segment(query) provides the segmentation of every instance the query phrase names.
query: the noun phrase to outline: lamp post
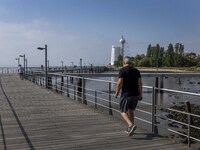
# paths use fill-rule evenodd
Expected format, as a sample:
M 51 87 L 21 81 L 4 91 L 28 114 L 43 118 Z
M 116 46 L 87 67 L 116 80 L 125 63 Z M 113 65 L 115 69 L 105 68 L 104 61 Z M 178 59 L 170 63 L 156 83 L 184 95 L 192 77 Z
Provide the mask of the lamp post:
M 43 47 L 39 47 L 36 49 L 41 50 L 45 50 L 45 86 L 47 89 L 47 81 L 48 83 L 47 78 L 47 45 L 45 45 L 44 49 Z
M 47 68 L 49 71 L 49 60 L 47 60 Z
M 61 61 L 62 65 L 62 68 L 61 69 L 63 74 L 63 61 Z
M 19 55 L 19 57 L 23 57 L 24 61 L 24 74 L 26 72 L 25 65 L 25 54 L 23 55 Z
M 19 57 L 14 59 L 17 60 L 18 60 L 18 66 L 19 68 L 20 61 Z
M 25 62 L 26 66 L 25 64 L 26 67 L 25 67 L 27 71 L 27 58 L 26 60 L 25 58 Z

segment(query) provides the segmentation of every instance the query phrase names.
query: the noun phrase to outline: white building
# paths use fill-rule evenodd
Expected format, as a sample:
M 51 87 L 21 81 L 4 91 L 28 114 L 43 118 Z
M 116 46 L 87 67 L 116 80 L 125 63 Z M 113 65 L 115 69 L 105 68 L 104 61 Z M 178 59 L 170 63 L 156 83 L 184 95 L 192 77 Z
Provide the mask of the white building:
M 119 55 L 122 55 L 122 51 L 121 47 L 118 47 L 112 46 L 111 55 L 111 65 L 114 65 L 114 62 L 118 60 Z

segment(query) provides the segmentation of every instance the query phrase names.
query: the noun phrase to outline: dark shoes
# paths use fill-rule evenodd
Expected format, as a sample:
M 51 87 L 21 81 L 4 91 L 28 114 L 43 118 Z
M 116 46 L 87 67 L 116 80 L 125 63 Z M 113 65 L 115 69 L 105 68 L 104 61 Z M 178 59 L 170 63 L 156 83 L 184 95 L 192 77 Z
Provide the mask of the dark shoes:
M 136 130 L 137 126 L 133 124 L 132 126 L 127 128 L 125 132 L 128 133 L 129 136 L 132 136 L 133 135 L 135 130 Z

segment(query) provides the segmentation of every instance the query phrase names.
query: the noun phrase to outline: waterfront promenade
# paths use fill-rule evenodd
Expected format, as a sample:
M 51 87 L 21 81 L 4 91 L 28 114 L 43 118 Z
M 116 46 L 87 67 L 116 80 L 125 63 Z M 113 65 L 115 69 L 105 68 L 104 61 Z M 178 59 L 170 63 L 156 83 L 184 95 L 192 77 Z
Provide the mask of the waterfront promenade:
M 145 150 L 184 150 L 188 146 L 177 143 L 175 143 L 167 138 L 155 135 L 148 132 L 140 127 L 136 131 L 136 132 L 132 137 L 128 137 L 124 131 L 127 125 L 121 120 L 104 113 L 100 111 L 85 105 L 39 86 L 26 80 L 21 81 L 16 74 L 3 74 L 1 77 L 0 102 L 0 150 L 27 150 L 31 149 L 42 150 L 90 150 L 88 149 L 95 150 L 99 149 L 108 150 Z

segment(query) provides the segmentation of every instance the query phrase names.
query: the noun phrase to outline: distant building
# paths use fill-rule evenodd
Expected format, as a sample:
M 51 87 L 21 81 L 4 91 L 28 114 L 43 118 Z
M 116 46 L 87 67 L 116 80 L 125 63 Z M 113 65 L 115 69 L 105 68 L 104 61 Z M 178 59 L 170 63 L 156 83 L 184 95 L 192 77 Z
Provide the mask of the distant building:
M 112 46 L 111 55 L 111 65 L 114 65 L 114 62 L 118 60 L 119 55 L 122 55 L 122 49 L 123 48 L 119 47 Z

